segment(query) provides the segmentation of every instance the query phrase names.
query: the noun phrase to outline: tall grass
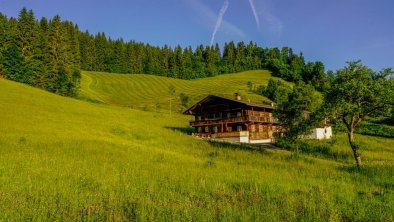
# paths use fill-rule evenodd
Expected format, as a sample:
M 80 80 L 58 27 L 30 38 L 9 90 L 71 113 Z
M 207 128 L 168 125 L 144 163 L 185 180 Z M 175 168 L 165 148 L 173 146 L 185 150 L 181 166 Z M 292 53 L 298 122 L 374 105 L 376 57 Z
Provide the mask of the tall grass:
M 295 158 L 288 150 L 264 149 L 249 149 L 227 144 L 217 144 L 191 137 L 179 130 L 188 125 L 188 118 L 183 115 L 148 112 L 98 103 L 90 103 L 58 96 L 20 84 L 0 79 L 0 220 L 9 221 L 96 221 L 144 221 L 148 220 L 159 221 L 325 221 L 394 221 L 393 139 L 362 136 L 357 135 L 357 139 L 365 142 L 362 154 L 365 166 L 358 172 L 350 160 L 317 155 L 313 153 L 302 153 Z M 351 153 L 343 136 L 339 136 L 331 149 Z
M 378 124 L 367 120 L 362 122 L 356 127 L 355 132 L 359 134 L 384 137 L 390 138 L 394 138 L 394 126 L 387 125 L 383 123 Z M 339 132 L 346 132 L 346 127 L 342 122 L 341 124 L 340 122 L 335 124 L 335 128 L 334 129 Z

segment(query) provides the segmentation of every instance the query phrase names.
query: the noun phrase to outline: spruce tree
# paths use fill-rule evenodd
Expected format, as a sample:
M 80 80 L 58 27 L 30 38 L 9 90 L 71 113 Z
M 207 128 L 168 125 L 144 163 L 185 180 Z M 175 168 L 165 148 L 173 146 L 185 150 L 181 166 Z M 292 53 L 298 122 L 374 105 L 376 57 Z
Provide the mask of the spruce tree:
M 5 49 L 6 41 L 6 33 L 8 21 L 6 16 L 4 16 L 1 12 L 0 14 L 0 78 L 4 76 L 3 64 L 3 60 L 4 58 L 3 53 Z
M 33 56 L 34 66 L 32 67 L 33 71 L 33 76 L 32 85 L 41 88 L 46 89 L 50 89 L 50 81 L 51 83 L 50 76 L 51 66 L 49 42 L 48 37 L 48 20 L 44 17 L 40 20 L 39 27 L 39 34 L 37 38 L 33 42 Z

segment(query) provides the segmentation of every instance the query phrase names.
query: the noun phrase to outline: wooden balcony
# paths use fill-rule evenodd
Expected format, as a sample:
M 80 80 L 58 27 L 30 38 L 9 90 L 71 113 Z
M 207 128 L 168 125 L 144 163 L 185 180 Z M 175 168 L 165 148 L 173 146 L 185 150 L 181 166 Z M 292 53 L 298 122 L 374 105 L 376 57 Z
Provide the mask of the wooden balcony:
M 237 131 L 233 132 L 219 132 L 214 134 L 214 137 L 218 138 L 227 137 L 247 137 L 249 136 L 249 132 L 247 131 Z
M 194 136 L 202 138 L 215 138 L 232 137 L 247 137 L 249 136 L 249 132 L 247 131 L 235 131 L 233 132 L 227 132 L 209 133 L 193 133 L 193 137 Z
M 208 133 L 193 133 L 193 136 L 200 137 L 198 138 L 218 139 L 222 138 L 241 137 L 247 137 L 251 140 L 262 140 L 271 139 L 273 142 L 274 138 L 274 137 L 267 132 L 256 132 L 240 131 L 237 131 L 233 132 L 228 132 Z
M 191 121 L 190 124 L 192 126 L 200 126 L 215 125 L 237 123 L 249 122 L 268 123 L 278 123 L 278 121 L 276 118 L 272 117 L 268 117 L 250 116 L 246 116 L 242 117 L 235 117 L 229 118 L 215 119 L 205 120 L 195 121 Z

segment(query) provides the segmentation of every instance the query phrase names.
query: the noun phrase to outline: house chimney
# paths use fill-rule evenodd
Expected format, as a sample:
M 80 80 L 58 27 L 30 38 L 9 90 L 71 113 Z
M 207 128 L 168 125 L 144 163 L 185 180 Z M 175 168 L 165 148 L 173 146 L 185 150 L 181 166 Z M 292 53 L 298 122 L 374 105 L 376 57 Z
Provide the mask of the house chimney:
M 236 100 L 240 101 L 241 99 L 241 97 L 239 93 L 235 93 L 235 100 Z

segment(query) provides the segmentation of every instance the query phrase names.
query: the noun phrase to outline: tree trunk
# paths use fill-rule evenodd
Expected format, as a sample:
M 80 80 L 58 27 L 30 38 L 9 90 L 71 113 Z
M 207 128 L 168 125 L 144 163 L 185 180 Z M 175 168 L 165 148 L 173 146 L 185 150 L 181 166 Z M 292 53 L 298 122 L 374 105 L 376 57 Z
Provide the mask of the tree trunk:
M 354 156 L 356 163 L 357 167 L 360 168 L 361 164 L 361 158 L 358 153 L 358 148 L 354 141 L 354 131 L 353 129 L 348 132 L 348 137 L 349 143 L 353 151 Z

